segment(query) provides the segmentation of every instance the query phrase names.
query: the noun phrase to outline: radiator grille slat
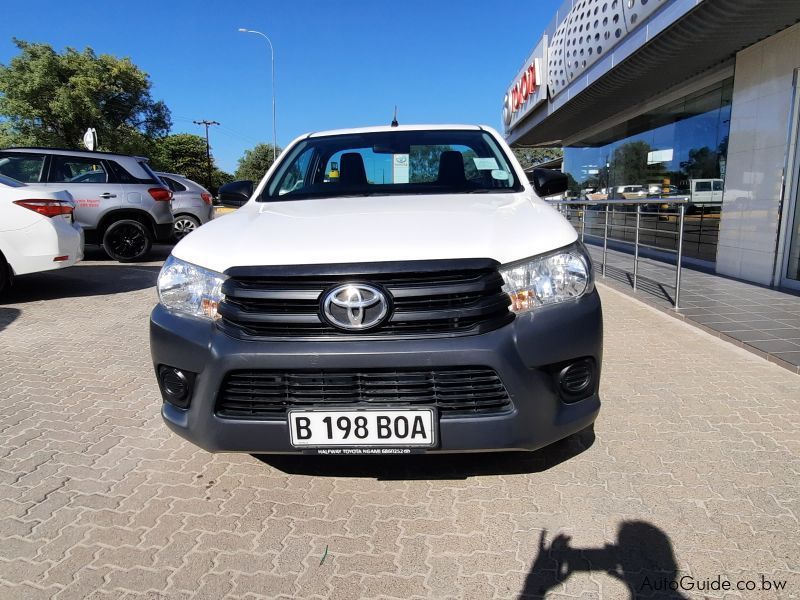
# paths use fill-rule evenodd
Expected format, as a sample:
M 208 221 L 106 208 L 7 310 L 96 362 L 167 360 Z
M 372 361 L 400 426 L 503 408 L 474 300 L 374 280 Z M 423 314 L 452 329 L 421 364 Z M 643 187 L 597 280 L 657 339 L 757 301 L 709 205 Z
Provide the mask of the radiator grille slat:
M 226 298 L 219 305 L 220 320 L 217 324 L 228 334 L 247 339 L 347 339 L 448 336 L 476 334 L 499 328 L 513 320 L 507 295 L 502 291 L 503 281 L 493 261 L 472 259 L 447 261 L 447 265 L 404 263 L 400 272 L 386 272 L 381 263 L 368 263 L 344 274 L 325 274 L 332 266 L 326 265 L 297 268 L 297 274 L 275 271 L 274 267 L 250 268 L 246 274 L 233 274 L 222 287 Z M 361 283 L 378 286 L 386 292 L 391 304 L 391 314 L 385 323 L 369 331 L 343 331 L 331 325 L 320 317 L 322 296 L 331 288 L 346 283 Z
M 437 407 L 442 417 L 482 415 L 511 411 L 512 406 L 508 393 L 496 372 L 488 367 L 454 367 L 429 370 L 416 369 L 372 370 L 269 371 L 265 370 L 235 371 L 228 373 L 224 379 L 218 394 L 215 411 L 221 418 L 252 419 L 283 419 L 288 408 L 306 408 L 382 406 L 396 408 L 422 405 Z

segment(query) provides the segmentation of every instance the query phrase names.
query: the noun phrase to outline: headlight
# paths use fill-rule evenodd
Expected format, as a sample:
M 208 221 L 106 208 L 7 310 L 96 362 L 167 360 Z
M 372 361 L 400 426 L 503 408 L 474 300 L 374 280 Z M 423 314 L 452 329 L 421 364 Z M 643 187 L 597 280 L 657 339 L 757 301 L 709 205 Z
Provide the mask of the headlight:
M 509 296 L 511 304 L 510 309 L 516 313 L 524 313 L 541 306 L 560 302 L 580 296 L 591 289 L 592 283 L 590 260 L 581 246 L 576 245 L 557 252 L 501 267 L 500 272 L 505 282 L 503 289 Z
M 222 285 L 227 277 L 222 274 L 203 268 L 181 260 L 170 255 L 164 264 L 158 277 L 157 288 L 160 302 L 168 308 L 180 312 L 194 316 L 214 320 L 218 319 L 217 308 L 218 304 L 224 297 L 221 290 Z

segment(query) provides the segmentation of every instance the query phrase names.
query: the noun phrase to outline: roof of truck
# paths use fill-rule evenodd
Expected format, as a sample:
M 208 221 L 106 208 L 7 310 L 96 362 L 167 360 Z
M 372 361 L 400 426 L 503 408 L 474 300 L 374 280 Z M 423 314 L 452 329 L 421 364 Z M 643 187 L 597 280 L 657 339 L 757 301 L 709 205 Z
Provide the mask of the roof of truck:
M 486 128 L 478 125 L 456 124 L 415 124 L 411 125 L 400 125 L 393 127 L 389 125 L 375 126 L 355 128 L 330 130 L 309 133 L 307 137 L 317 137 L 337 135 L 399 131 L 419 131 L 442 130 L 481 130 Z

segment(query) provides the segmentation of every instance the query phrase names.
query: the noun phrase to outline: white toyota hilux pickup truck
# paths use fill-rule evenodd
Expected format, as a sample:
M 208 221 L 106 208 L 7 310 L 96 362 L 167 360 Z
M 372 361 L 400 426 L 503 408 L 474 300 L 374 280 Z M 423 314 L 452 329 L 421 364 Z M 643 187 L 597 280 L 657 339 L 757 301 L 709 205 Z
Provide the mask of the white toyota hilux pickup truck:
M 258 453 L 393 454 L 537 449 L 590 427 L 598 414 L 602 343 L 601 303 L 594 285 L 591 261 L 572 226 L 540 198 L 566 190 L 566 176 L 554 171 L 536 170 L 531 184 L 505 141 L 491 127 L 439 125 L 362 128 L 303 135 L 289 145 L 240 209 L 197 229 L 176 245 L 158 277 L 159 302 L 151 316 L 151 352 L 163 401 L 162 416 L 170 429 L 207 450 Z

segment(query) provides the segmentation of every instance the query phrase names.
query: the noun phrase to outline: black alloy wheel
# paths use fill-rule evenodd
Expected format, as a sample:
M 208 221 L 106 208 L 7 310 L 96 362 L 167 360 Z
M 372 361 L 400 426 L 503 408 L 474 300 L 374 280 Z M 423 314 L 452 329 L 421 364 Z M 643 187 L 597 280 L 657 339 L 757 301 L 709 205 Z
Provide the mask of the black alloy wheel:
M 121 220 L 113 223 L 107 228 L 103 236 L 103 247 L 110 257 L 120 262 L 133 262 L 143 259 L 148 253 L 152 245 L 152 238 L 148 230 L 142 223 L 132 220 Z

